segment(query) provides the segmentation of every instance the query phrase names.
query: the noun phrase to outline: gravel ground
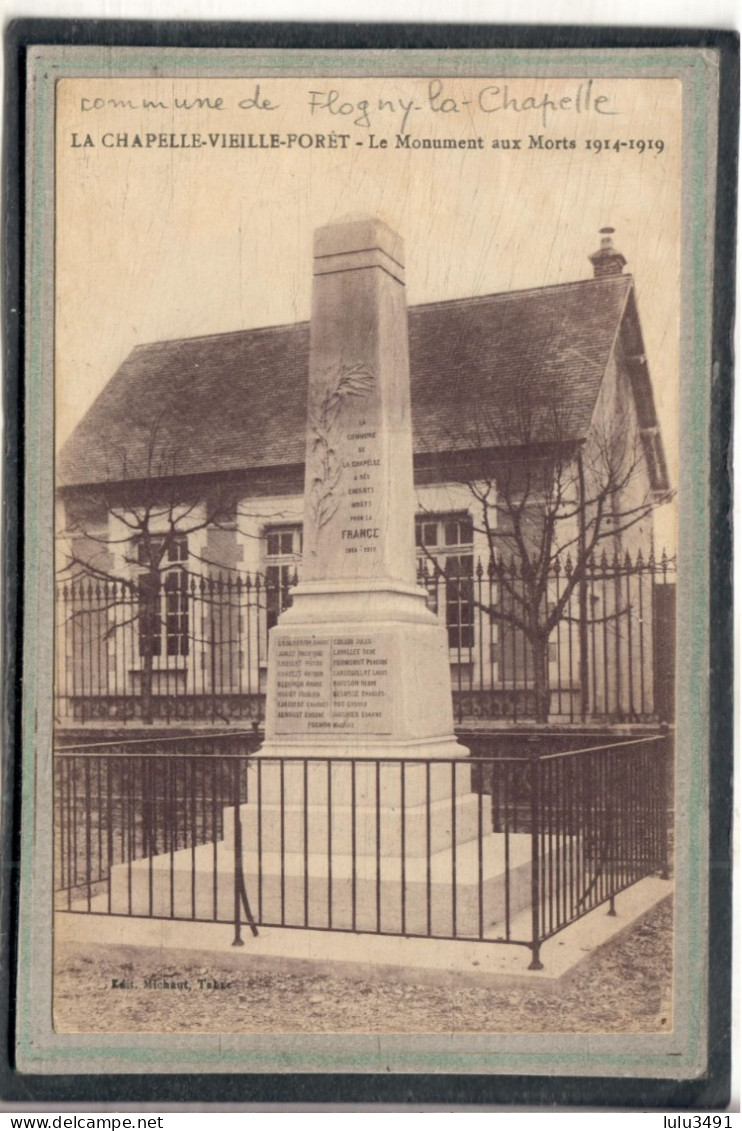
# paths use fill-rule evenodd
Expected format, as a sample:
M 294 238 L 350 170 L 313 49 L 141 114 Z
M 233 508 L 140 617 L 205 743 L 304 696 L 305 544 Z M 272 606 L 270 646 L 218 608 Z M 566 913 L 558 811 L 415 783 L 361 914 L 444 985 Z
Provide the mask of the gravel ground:
M 669 898 L 642 918 L 629 932 L 582 965 L 559 990 L 449 988 L 437 986 L 265 973 L 189 964 L 178 967 L 158 964 L 145 957 L 117 961 L 116 954 L 97 946 L 70 946 L 59 956 L 55 974 L 55 1026 L 58 1031 L 179 1033 L 300 1032 L 356 1033 L 495 1032 L 654 1032 L 671 1030 L 672 904 Z M 180 988 L 156 993 L 141 987 L 145 977 L 186 984 Z M 135 988 L 112 991 L 113 979 L 131 979 Z M 206 983 L 223 983 L 218 989 Z

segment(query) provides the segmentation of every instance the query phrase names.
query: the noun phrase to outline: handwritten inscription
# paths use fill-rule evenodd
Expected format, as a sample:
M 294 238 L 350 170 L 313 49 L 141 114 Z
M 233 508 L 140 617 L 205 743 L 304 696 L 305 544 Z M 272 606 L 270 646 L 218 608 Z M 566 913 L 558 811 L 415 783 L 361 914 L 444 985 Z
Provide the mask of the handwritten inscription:
M 428 81 L 420 93 L 412 96 L 397 93 L 377 98 L 348 96 L 339 87 L 329 86 L 325 89 L 309 89 L 306 94 L 306 106 L 311 116 L 340 124 L 344 121 L 366 130 L 383 122 L 403 131 L 410 125 L 414 112 L 423 112 L 438 119 L 456 115 L 462 116 L 504 114 L 537 115 L 544 128 L 554 120 L 583 115 L 615 116 L 620 113 L 609 96 L 595 91 L 593 78 L 579 81 L 560 94 L 544 91 L 516 96 L 508 85 L 500 80 L 473 85 L 463 95 L 458 87 L 456 92 L 439 77 Z M 125 99 L 86 95 L 80 98 L 79 109 L 86 114 L 110 110 L 127 112 L 155 111 L 206 112 L 217 113 L 236 108 L 242 111 L 262 114 L 274 112 L 282 108 L 274 95 L 257 83 L 247 95 L 231 102 L 223 97 L 190 97 L 183 95 L 168 99 Z
M 343 731 L 381 735 L 391 733 L 391 706 L 389 694 L 389 657 L 385 652 L 384 642 L 372 637 L 349 636 L 320 639 L 309 637 L 280 638 L 275 642 L 276 688 L 276 734 L 336 734 Z
M 84 97 L 80 98 L 80 110 L 85 113 L 110 109 L 135 111 L 140 110 L 163 110 L 172 109 L 185 111 L 200 110 L 222 111 L 226 108 L 225 99 L 221 97 L 175 97 L 171 100 L 143 98 L 139 100 L 96 97 Z M 272 102 L 270 98 L 262 96 L 260 84 L 256 84 L 252 95 L 239 100 L 237 104 L 240 110 L 274 111 L 280 108 L 278 104 Z

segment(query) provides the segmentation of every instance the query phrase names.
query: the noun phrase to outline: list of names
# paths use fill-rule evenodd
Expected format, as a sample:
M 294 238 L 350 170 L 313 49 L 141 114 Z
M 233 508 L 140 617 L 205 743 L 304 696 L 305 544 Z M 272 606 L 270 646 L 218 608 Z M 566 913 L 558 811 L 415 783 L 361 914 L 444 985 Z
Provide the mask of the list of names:
M 391 701 L 389 691 L 389 675 L 390 659 L 383 639 L 361 636 L 321 638 L 298 636 L 279 638 L 275 644 L 276 695 L 275 702 L 276 733 L 285 735 L 350 732 L 361 734 L 391 734 Z

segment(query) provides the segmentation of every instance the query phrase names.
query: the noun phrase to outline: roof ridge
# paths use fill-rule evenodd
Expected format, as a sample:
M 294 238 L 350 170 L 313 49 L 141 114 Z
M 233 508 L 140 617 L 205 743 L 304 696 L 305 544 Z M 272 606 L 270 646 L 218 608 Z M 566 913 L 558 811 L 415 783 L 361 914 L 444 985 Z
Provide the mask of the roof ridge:
M 174 338 L 156 339 L 139 343 L 131 349 L 129 356 L 136 351 L 151 348 L 158 345 L 169 346 L 179 343 L 202 341 L 207 341 L 211 339 L 222 339 L 226 337 L 272 331 L 297 329 L 311 324 L 308 319 L 297 322 L 286 322 L 253 327 L 243 327 L 238 329 L 212 332 L 213 333 Z
M 499 292 L 490 292 L 480 295 L 434 300 L 409 306 L 408 313 L 421 311 L 435 307 L 473 305 L 494 299 L 508 300 L 528 294 L 543 293 L 594 284 L 601 285 L 614 282 L 618 279 L 633 281 L 633 277 L 629 272 L 618 275 L 584 279 Z M 232 336 L 297 329 L 310 326 L 310 320 L 306 319 L 301 321 L 274 323 L 274 324 L 243 328 L 177 338 L 156 339 L 135 345 L 128 356 L 137 351 L 150 349 L 156 346 L 170 346 L 175 344 L 222 339 Z
M 619 279 L 633 282 L 633 277 L 629 272 L 618 275 L 567 281 L 563 283 L 549 284 L 500 292 L 490 292 L 486 294 L 477 296 L 463 296 L 459 298 L 432 301 L 411 306 L 407 310 L 420 310 L 436 306 L 462 304 L 474 304 L 495 298 L 506 300 L 519 297 L 531 293 L 542 293 L 593 284 L 612 283 Z

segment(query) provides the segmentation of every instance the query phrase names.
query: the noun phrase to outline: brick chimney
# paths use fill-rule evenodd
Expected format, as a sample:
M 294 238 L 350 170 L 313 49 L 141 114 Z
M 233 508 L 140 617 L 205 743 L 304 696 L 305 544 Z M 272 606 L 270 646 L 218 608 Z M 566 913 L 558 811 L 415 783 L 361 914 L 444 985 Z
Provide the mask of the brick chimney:
M 594 270 L 594 278 L 600 278 L 620 274 L 627 261 L 623 255 L 614 248 L 612 237 L 615 229 L 611 227 L 604 227 L 600 229 L 601 242 L 600 249 L 589 256 Z

